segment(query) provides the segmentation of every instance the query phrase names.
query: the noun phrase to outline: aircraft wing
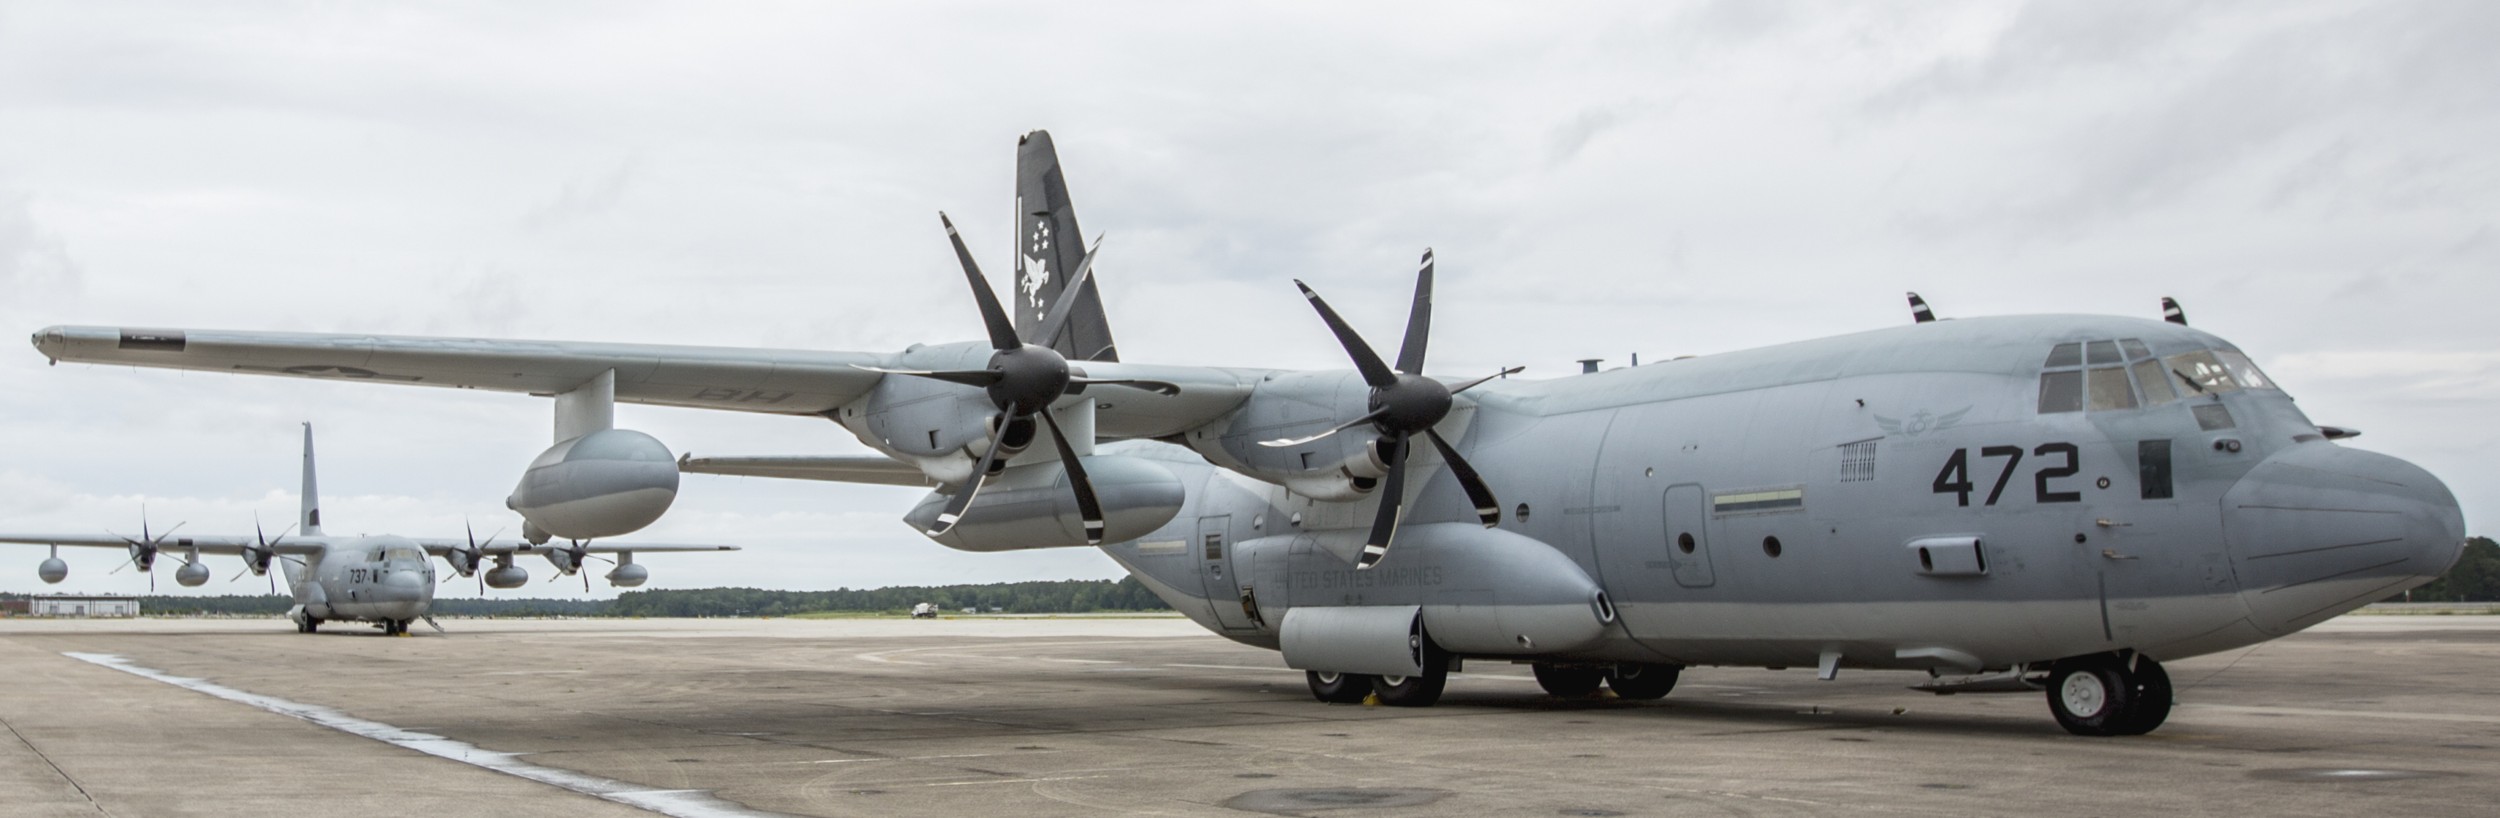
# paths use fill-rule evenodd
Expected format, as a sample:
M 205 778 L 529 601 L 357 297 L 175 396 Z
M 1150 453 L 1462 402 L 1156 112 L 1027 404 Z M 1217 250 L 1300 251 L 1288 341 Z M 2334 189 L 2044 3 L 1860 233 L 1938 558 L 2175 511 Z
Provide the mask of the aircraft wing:
M 372 335 L 61 326 L 48 328 L 34 336 L 37 349 L 53 360 L 543 394 L 566 392 L 610 369 L 615 371 L 617 401 L 769 413 L 814 414 L 848 403 L 874 387 L 881 375 L 854 367 L 884 365 L 886 356 L 876 354 L 706 347 Z
M 899 354 L 609 343 L 186 329 L 149 329 L 54 325 L 35 334 L 33 344 L 45 357 L 59 361 L 528 393 L 548 395 L 569 391 L 607 371 L 615 371 L 615 399 L 624 402 L 778 414 L 820 414 L 855 401 L 872 391 L 884 374 L 858 367 L 892 367 Z M 1080 364 L 1092 377 L 1150 379 L 1179 385 L 1179 395 L 1101 386 L 1088 392 L 1098 400 L 1097 435 L 1110 439 L 1173 435 L 1223 416 L 1245 399 L 1264 372 L 1206 367 L 1160 366 L 1088 361 Z
M 245 548 L 257 546 L 256 539 L 245 536 L 198 536 L 166 535 L 157 543 L 161 552 L 178 554 L 196 550 L 201 554 L 220 555 L 239 555 Z M 11 543 L 121 549 L 128 549 L 130 541 L 118 536 L 89 534 L 59 535 L 0 533 L 0 543 Z M 308 555 L 318 553 L 324 546 L 318 542 L 279 540 L 272 548 L 277 554 Z
M 583 549 L 590 553 L 604 554 L 626 552 L 641 554 L 673 552 L 717 552 L 742 550 L 741 546 L 702 544 L 628 543 L 588 543 Z M 553 543 L 533 546 L 527 542 L 488 542 L 480 548 L 488 555 L 521 554 L 541 553 L 571 549 Z M 411 538 L 432 556 L 439 557 L 451 552 L 465 550 L 469 544 L 466 540 L 431 538 Z
M 789 456 L 695 457 L 689 453 L 678 460 L 680 472 L 872 484 L 927 487 L 933 485 L 925 475 L 914 466 L 877 455 L 853 456 Z

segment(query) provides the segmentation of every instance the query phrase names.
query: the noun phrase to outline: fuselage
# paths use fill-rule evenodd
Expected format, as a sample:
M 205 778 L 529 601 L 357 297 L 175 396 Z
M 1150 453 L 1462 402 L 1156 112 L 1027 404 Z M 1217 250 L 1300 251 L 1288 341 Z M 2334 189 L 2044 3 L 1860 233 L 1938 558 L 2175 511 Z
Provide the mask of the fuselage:
M 306 537 L 323 543 L 320 554 L 306 558 L 300 567 L 291 560 L 281 560 L 298 609 L 290 616 L 308 616 L 317 621 L 361 620 L 405 623 L 428 614 L 435 586 L 435 573 L 424 547 L 403 537 L 380 535 L 355 537 Z
M 1475 518 L 1443 469 L 1414 482 L 1398 549 L 1373 571 L 1354 572 L 1347 533 L 1369 521 L 1371 502 L 1321 502 L 1214 467 L 1162 444 L 1127 444 L 1121 452 L 1157 458 L 1191 487 L 1189 507 L 1156 535 L 1106 549 L 1151 587 L 1212 630 L 1247 643 L 1276 646 L 1284 612 L 1295 606 L 1419 605 L 1454 622 L 1469 611 L 1571 617 L 1573 588 L 1602 589 L 1586 641 L 1532 644 L 1522 624 L 1515 651 L 1484 637 L 1492 655 L 1698 665 L 1831 666 L 1975 671 L 2126 648 L 2167 660 L 2227 649 L 2283 635 L 2429 580 L 2453 563 L 2465 535 L 2455 499 L 2437 479 L 2407 462 L 2330 442 L 2271 381 L 2221 338 L 2177 324 L 2101 316 L 2025 316 L 1938 322 L 1552 380 L 1490 383 L 1442 427 L 1500 496 L 1505 514 L 1494 540 L 1437 526 Z M 1561 559 L 1528 564 L 1498 550 L 1548 548 Z

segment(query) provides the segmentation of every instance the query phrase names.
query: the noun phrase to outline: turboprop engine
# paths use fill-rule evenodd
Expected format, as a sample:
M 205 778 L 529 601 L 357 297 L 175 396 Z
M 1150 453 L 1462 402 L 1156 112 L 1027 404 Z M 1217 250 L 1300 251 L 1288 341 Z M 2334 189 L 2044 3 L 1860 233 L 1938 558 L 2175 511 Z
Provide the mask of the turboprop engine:
M 523 516 L 534 530 L 561 539 L 584 540 L 628 534 L 648 526 L 666 512 L 676 497 L 680 477 L 674 457 L 659 440 L 638 431 L 608 428 L 558 443 L 539 455 L 530 465 L 506 505 Z

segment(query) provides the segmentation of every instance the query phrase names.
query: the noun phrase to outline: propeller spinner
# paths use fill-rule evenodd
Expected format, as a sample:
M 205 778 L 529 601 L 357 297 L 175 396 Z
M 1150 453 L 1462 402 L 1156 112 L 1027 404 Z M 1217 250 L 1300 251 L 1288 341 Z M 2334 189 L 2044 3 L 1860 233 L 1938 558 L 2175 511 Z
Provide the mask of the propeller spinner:
M 1394 371 L 1313 289 L 1297 279 L 1296 284 L 1343 346 L 1371 391 L 1367 414 L 1316 435 L 1294 439 L 1263 441 L 1262 446 L 1279 447 L 1311 442 L 1369 423 L 1380 435 L 1377 445 L 1388 470 L 1380 490 L 1380 505 L 1357 568 L 1373 568 L 1387 553 L 1399 523 L 1410 437 L 1419 433 L 1434 445 L 1475 508 L 1483 525 L 1491 528 L 1501 521 L 1498 501 L 1469 462 L 1432 428 L 1451 411 L 1453 396 L 1495 378 L 1524 370 L 1514 367 L 1452 388 L 1422 375 L 1429 335 L 1434 256 L 1428 248 L 1422 256 L 1412 308 Z

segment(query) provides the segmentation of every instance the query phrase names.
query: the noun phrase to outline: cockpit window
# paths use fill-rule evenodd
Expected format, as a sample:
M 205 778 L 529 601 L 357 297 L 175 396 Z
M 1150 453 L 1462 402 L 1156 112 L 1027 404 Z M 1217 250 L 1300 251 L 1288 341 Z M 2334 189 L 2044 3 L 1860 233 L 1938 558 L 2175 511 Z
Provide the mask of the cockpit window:
M 2089 399 L 2089 408 L 2093 411 L 2100 411 L 2136 408 L 2137 404 L 2134 392 L 2130 386 L 2126 368 L 2117 366 L 2091 368 L 2088 372 L 2087 384 Z
M 2135 362 L 2131 368 L 2145 405 L 2154 406 L 2162 405 L 2177 399 L 2177 390 L 2173 388 L 2173 376 L 2167 374 L 2160 361 L 2147 359 Z
M 2266 389 L 2277 388 L 2246 356 L 2234 350 L 2217 350 L 2215 354 L 2221 361 L 2225 369 L 2241 387 L 2251 389 Z
M 2081 411 L 2083 407 L 2083 373 L 2078 370 L 2043 372 L 2040 383 L 2039 412 L 2044 414 Z
M 2087 346 L 2087 362 L 2095 365 L 2120 363 L 2121 361 L 2117 345 L 2114 341 L 2092 341 Z
M 2140 339 L 2121 339 L 2119 343 L 2125 354 L 2127 360 L 2136 361 L 2151 357 L 2150 351 Z
M 2214 394 L 2236 391 L 2242 387 L 2211 351 L 2196 351 L 2169 356 L 2164 362 L 2178 381 L 2192 392 L 2199 394 Z
M 414 549 L 404 548 L 390 548 L 382 552 L 382 559 L 387 562 L 414 561 L 420 561 L 424 559 L 423 552 Z
M 2054 346 L 2044 366 L 2050 368 L 2077 366 L 2082 363 L 2082 343 L 2065 343 Z

